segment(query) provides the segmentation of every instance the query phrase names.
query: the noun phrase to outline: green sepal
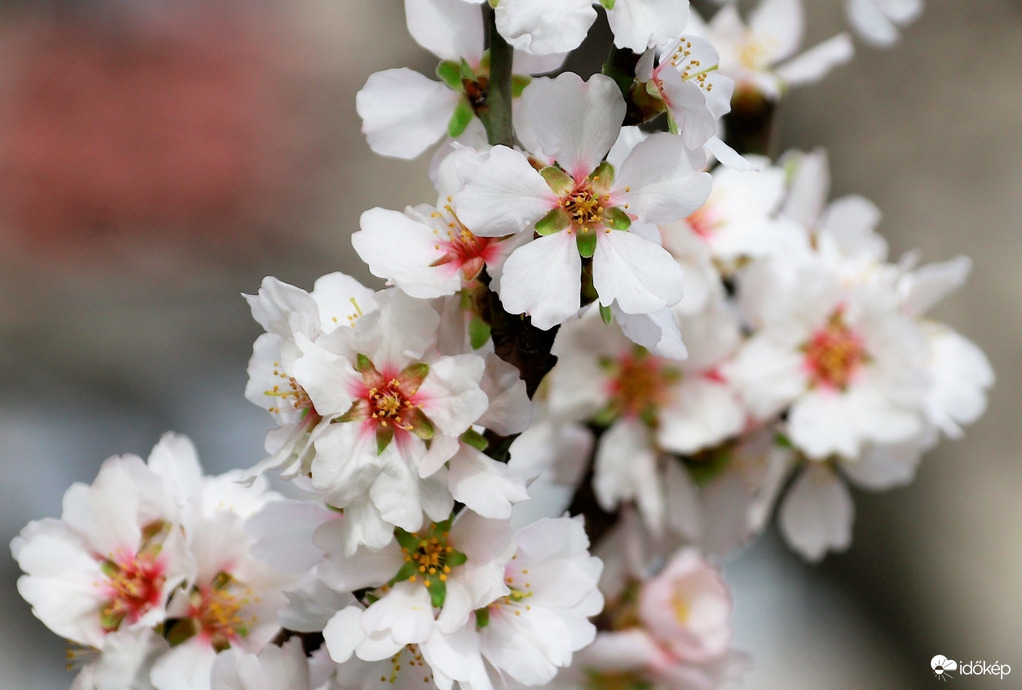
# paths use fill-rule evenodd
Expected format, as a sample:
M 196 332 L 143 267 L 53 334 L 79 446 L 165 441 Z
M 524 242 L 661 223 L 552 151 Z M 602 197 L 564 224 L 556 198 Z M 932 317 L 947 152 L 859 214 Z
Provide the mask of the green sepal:
M 171 625 L 165 636 L 171 647 L 178 645 L 195 636 L 198 632 L 198 622 L 193 618 L 187 618 L 179 619 Z
M 418 571 L 414 561 L 406 561 L 397 572 L 387 583 L 390 587 L 401 581 L 405 581 L 412 577 L 417 575 Z
M 463 564 L 467 561 L 467 555 L 457 550 L 453 550 L 446 555 L 445 560 L 446 565 L 451 566 L 457 566 Z
M 576 232 L 576 240 L 578 251 L 583 258 L 590 258 L 594 255 L 597 244 L 597 238 L 595 232 L 589 231 Z
M 392 425 L 388 424 L 379 424 L 376 429 L 376 433 L 377 455 L 380 456 L 391 442 L 394 436 L 394 430 Z
M 377 372 L 373 363 L 365 354 L 358 353 L 356 357 L 355 370 L 362 374 L 369 372 Z
M 232 576 L 228 573 L 224 571 L 219 571 L 212 580 L 211 587 L 214 590 L 221 590 L 227 587 L 233 580 Z
M 574 189 L 575 182 L 573 178 L 561 168 L 554 166 L 548 166 L 543 168 L 539 171 L 552 191 L 559 196 L 563 196 Z
M 469 63 L 463 57 L 460 62 L 460 73 L 463 80 L 472 81 L 476 81 L 477 76 Z
M 668 131 L 673 134 L 679 134 L 679 128 L 677 122 L 668 110 L 667 120 L 668 126 Z
M 600 4 L 607 10 L 613 10 L 616 2 L 616 0 L 599 0 Z
M 127 614 L 127 612 L 123 612 L 118 614 L 113 614 L 105 608 L 100 612 L 100 624 L 104 631 L 112 631 L 117 630 Z
M 437 579 L 427 580 L 431 583 L 427 588 L 429 591 L 431 603 L 434 608 L 442 608 L 445 600 L 446 590 L 446 585 L 444 581 Z
M 549 212 L 535 224 L 535 229 L 538 235 L 545 236 L 563 230 L 569 226 L 570 220 L 566 211 L 560 207 L 556 207 Z
M 489 607 L 485 607 L 475 610 L 476 622 L 476 628 L 479 629 L 485 628 L 489 622 Z
M 532 76 L 513 74 L 511 80 L 511 85 L 512 97 L 515 98 L 520 97 L 526 86 L 530 84 L 532 80 Z
M 613 316 L 612 314 L 611 307 L 608 305 L 599 304 L 599 309 L 601 318 L 605 324 L 611 324 L 613 320 Z
M 358 421 L 366 419 L 371 415 L 371 407 L 369 401 L 363 398 L 355 401 L 347 411 L 332 422 L 345 422 Z
M 483 52 L 478 64 L 479 64 L 479 69 L 481 74 L 489 74 L 491 57 L 490 56 L 490 50 L 486 48 Z
M 396 528 L 394 533 L 395 535 L 395 539 L 402 548 L 412 551 L 417 550 L 420 542 L 419 537 L 400 528 Z
M 631 220 L 625 211 L 619 207 L 612 207 L 604 210 L 602 216 L 604 224 L 614 230 L 624 231 L 629 229 L 631 224 Z
M 475 315 L 470 321 L 468 327 L 468 331 L 470 340 L 470 344 L 473 349 L 479 349 L 489 340 L 491 332 L 491 326 L 486 321 Z
M 444 60 L 439 63 L 436 69 L 436 74 L 441 80 L 445 84 L 452 89 L 459 92 L 463 90 L 461 71 L 461 67 L 458 62 L 451 60 Z
M 473 429 L 470 428 L 461 434 L 459 439 L 468 445 L 480 451 L 485 451 L 488 445 L 487 439 L 481 434 Z
M 417 407 L 413 407 L 406 415 L 404 421 L 411 427 L 411 431 L 422 440 L 427 441 L 433 438 L 435 431 L 432 421 Z
M 458 103 L 448 123 L 447 132 L 451 138 L 455 138 L 461 135 L 466 129 L 475 115 L 474 111 L 469 103 L 463 97 Z
M 620 415 L 620 411 L 612 401 L 606 405 L 591 418 L 592 423 L 600 427 L 606 427 L 611 425 Z
M 403 394 L 408 396 L 413 395 L 419 388 L 429 373 L 430 369 L 429 364 L 422 362 L 418 362 L 407 366 L 399 372 L 395 378 Z
M 593 190 L 600 195 L 604 194 L 611 189 L 615 176 L 615 170 L 612 164 L 606 161 L 602 161 L 599 165 L 588 177 L 592 184 Z

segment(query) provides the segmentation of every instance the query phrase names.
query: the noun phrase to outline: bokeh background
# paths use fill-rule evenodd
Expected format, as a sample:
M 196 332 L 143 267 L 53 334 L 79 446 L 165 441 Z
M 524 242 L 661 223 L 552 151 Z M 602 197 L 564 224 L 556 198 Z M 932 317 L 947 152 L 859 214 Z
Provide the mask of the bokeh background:
M 259 331 L 240 295 L 255 292 L 265 274 L 308 288 L 321 274 L 341 269 L 368 280 L 348 242 L 362 210 L 431 200 L 424 160 L 407 163 L 373 157 L 360 136 L 353 96 L 373 71 L 406 64 L 430 72 L 435 61 L 408 38 L 398 0 L 103 0 L 7 2 L 0 3 L 0 523 L 0 542 L 6 544 L 30 519 L 60 515 L 60 496 L 73 481 L 91 481 L 104 458 L 129 451 L 145 456 L 165 430 L 191 435 L 210 473 L 258 461 L 269 417 L 242 397 L 251 345 Z M 791 93 L 779 111 L 777 148 L 828 148 L 835 196 L 858 192 L 878 204 L 894 255 L 918 246 L 927 262 L 969 254 L 975 265 L 968 286 L 941 305 L 935 315 L 977 342 L 989 356 L 999 377 L 987 413 L 959 442 L 946 442 L 925 460 L 914 485 L 883 494 L 857 493 L 853 548 L 814 567 L 802 564 L 770 533 L 726 566 L 736 600 L 736 644 L 756 660 L 747 688 L 931 688 L 933 655 L 1011 664 L 1016 670 L 1007 680 L 957 677 L 960 687 L 1022 687 L 1022 428 L 1017 413 L 1022 374 L 1016 364 L 1022 343 L 1022 237 L 1022 5 L 1016 0 L 927 0 L 926 12 L 892 52 L 859 47 L 857 58 L 819 85 Z M 0 555 L 0 687 L 16 689 L 65 689 L 73 677 L 63 669 L 65 643 L 46 631 L 15 592 L 16 563 Z M 837 0 L 807 0 L 808 45 L 843 28 Z

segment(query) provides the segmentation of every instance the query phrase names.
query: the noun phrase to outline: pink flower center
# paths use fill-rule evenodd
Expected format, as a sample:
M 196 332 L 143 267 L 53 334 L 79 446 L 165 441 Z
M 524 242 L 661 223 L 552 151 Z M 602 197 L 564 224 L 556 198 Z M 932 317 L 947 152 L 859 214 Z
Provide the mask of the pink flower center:
M 211 586 L 198 588 L 192 592 L 189 617 L 195 621 L 200 634 L 209 639 L 212 646 L 218 651 L 229 648 L 231 641 L 247 636 L 249 629 L 249 622 L 242 616 L 242 608 L 252 602 L 251 591 L 245 588 L 226 572 L 221 572 L 215 577 Z
M 602 197 L 594 190 L 588 179 L 579 185 L 573 191 L 562 198 L 561 205 L 571 218 L 572 225 L 577 229 L 590 229 L 602 223 L 604 209 L 602 203 L 606 196 Z
M 706 204 L 688 216 L 686 220 L 693 231 L 700 237 L 705 240 L 710 239 L 714 234 L 717 227 L 720 223 L 719 215 L 715 206 L 708 201 Z
M 676 372 L 665 369 L 662 360 L 643 351 L 625 355 L 616 362 L 617 373 L 610 383 L 610 392 L 613 398 L 615 408 L 623 415 L 633 417 L 641 417 L 651 422 L 658 409 L 669 401 L 669 385 L 676 377 Z
M 445 252 L 440 258 L 431 265 L 437 266 L 450 264 L 455 270 L 460 270 L 465 281 L 471 281 L 479 274 L 486 262 L 494 257 L 497 238 L 476 236 L 460 222 L 449 204 L 444 207 L 445 215 L 439 211 L 433 212 L 433 217 L 443 220 L 446 218 L 446 239 L 441 239 L 435 247 Z M 435 234 L 440 235 L 439 230 L 434 230 Z
M 413 407 L 413 403 L 402 389 L 400 382 L 396 378 L 392 378 L 381 387 L 374 387 L 367 390 L 367 398 L 371 412 L 371 418 L 377 420 L 378 424 L 385 427 L 389 424 L 407 430 L 411 428 L 402 417 Z
M 805 365 L 809 373 L 811 387 L 822 386 L 845 391 L 855 374 L 866 360 L 867 355 L 858 336 L 845 324 L 842 311 L 838 310 L 829 319 L 826 326 L 816 331 L 802 349 L 805 354 Z
M 127 556 L 120 553 L 116 559 L 109 559 L 103 562 L 102 569 L 107 575 L 108 598 L 100 610 L 102 628 L 109 632 L 117 629 L 125 619 L 130 624 L 137 622 L 147 612 L 160 604 L 163 593 L 163 586 L 166 580 L 164 563 L 151 556 L 144 554 L 133 554 Z

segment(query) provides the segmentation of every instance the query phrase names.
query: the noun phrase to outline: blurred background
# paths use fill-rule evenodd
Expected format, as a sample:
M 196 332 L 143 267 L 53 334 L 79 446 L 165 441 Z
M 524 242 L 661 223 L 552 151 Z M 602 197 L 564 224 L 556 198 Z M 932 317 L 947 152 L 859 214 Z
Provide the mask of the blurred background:
M 60 496 L 73 481 L 91 482 L 105 457 L 130 452 L 144 456 L 167 429 L 191 436 L 210 474 L 259 461 L 269 417 L 242 397 L 252 342 L 260 332 L 240 295 L 255 292 L 265 274 L 308 288 L 322 274 L 339 269 L 369 280 L 348 242 L 363 209 L 431 201 L 425 158 L 408 163 L 374 157 L 361 137 L 353 96 L 373 71 L 406 65 L 431 73 L 436 61 L 409 40 L 398 0 L 127 0 L 0 1 L 0 468 L 0 542 L 6 544 L 31 519 L 60 515 Z M 829 149 L 835 196 L 859 192 L 879 205 L 894 256 L 917 246 L 926 262 L 968 253 L 975 262 L 970 282 L 933 314 L 981 345 L 999 375 L 987 413 L 959 442 L 945 442 L 924 461 L 915 484 L 889 493 L 857 495 L 853 548 L 814 567 L 803 565 L 770 533 L 726 568 L 736 599 L 736 645 L 755 658 L 747 688 L 914 688 L 932 685 L 931 656 L 1006 662 L 1017 669 L 1009 680 L 954 678 L 963 687 L 1022 687 L 1022 623 L 1022 432 L 1013 405 L 1022 390 L 1022 370 L 1014 366 L 1022 346 L 1022 244 L 1017 227 L 1022 210 L 1022 5 L 1016 0 L 927 0 L 927 11 L 892 52 L 859 47 L 856 59 L 819 85 L 792 92 L 779 110 L 778 148 Z M 7 556 L 0 557 L 0 685 L 6 688 L 65 689 L 73 677 L 63 669 L 65 642 L 45 630 L 16 593 L 17 565 Z M 837 0 L 807 0 L 808 46 L 843 28 Z

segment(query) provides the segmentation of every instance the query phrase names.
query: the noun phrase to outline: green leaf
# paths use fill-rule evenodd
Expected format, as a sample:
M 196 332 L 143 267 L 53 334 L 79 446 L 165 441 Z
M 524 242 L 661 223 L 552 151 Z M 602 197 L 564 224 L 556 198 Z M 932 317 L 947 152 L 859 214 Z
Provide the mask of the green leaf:
M 559 196 L 566 194 L 574 188 L 575 184 L 574 180 L 570 175 L 560 168 L 555 166 L 547 166 L 539 171 L 553 192 Z
M 601 318 L 605 324 L 611 324 L 613 320 L 613 316 L 612 314 L 611 307 L 607 305 L 600 304 L 599 309 Z
M 460 435 L 459 439 L 468 445 L 480 451 L 484 451 L 488 445 L 487 439 L 481 434 L 473 429 L 470 428 Z
M 381 455 L 394 438 L 394 428 L 389 424 L 381 424 L 377 425 L 376 432 L 377 452 L 378 456 Z
M 553 209 L 537 222 L 535 228 L 537 233 L 542 236 L 549 235 L 567 228 L 570 223 L 570 219 L 566 211 L 560 207 Z
M 446 586 L 444 581 L 437 579 L 430 579 L 428 588 L 432 605 L 436 608 L 441 608 L 445 600 L 446 590 Z
M 604 224 L 612 229 L 622 231 L 628 230 L 631 224 L 631 220 L 625 211 L 619 207 L 612 207 L 604 210 L 602 217 Z
M 601 5 L 607 10 L 613 10 L 615 5 L 616 0 L 599 0 Z
M 437 65 L 436 74 L 447 86 L 456 91 L 461 91 L 462 87 L 461 68 L 459 63 L 451 60 L 444 60 Z
M 525 87 L 531 83 L 532 79 L 531 76 L 514 74 L 511 81 L 512 97 L 515 98 L 520 97 Z
M 473 316 L 469 324 L 468 329 L 470 340 L 470 344 L 473 349 L 479 349 L 489 340 L 491 332 L 491 326 L 485 321 L 477 316 Z
M 447 132 L 451 138 L 455 138 L 461 135 L 466 129 L 475 115 L 474 111 L 469 103 L 463 98 L 456 107 L 448 123 Z
M 581 231 L 576 234 L 576 240 L 578 251 L 583 258 L 590 258 L 594 255 L 597 242 L 597 238 L 595 233 L 591 231 Z

